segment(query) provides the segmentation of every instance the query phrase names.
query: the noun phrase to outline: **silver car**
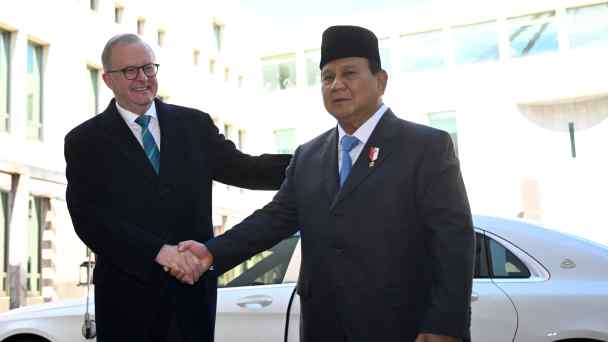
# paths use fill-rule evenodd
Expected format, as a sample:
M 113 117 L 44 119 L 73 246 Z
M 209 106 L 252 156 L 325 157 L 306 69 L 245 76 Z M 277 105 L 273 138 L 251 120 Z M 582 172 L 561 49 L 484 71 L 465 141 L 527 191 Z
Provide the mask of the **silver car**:
M 546 342 L 562 341 L 577 342 L 608 341 L 608 247 L 521 221 L 479 216 L 474 218 L 477 238 L 476 266 L 472 297 L 472 340 L 476 342 Z M 219 280 L 218 311 L 216 327 L 216 342 L 284 342 L 287 309 L 297 278 L 300 261 L 299 236 L 294 235 L 269 250 L 259 254 L 224 274 Z M 85 299 L 25 307 L 0 314 L 0 342 L 59 342 L 86 341 L 82 336 L 81 329 L 85 307 Z M 290 310 L 288 341 L 298 341 L 299 301 L 297 295 Z

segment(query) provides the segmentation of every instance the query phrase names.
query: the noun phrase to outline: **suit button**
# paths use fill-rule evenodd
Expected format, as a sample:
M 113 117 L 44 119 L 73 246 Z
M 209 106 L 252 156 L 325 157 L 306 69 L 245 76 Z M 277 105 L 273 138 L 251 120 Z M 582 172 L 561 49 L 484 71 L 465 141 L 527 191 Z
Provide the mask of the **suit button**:
M 335 217 L 343 217 L 344 215 L 344 213 L 340 212 L 334 212 L 333 215 Z
M 344 249 L 340 248 L 336 248 L 336 250 L 335 248 L 336 254 L 341 255 L 344 253 Z
M 167 195 L 171 192 L 171 188 L 168 186 L 162 186 L 160 189 L 160 195 L 163 197 Z

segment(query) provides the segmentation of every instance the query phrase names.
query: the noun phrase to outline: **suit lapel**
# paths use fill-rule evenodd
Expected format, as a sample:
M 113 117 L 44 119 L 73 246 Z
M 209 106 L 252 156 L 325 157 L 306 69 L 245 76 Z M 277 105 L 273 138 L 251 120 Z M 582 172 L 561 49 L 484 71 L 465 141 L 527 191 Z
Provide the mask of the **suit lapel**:
M 112 100 L 107 108 L 102 114 L 102 123 L 106 134 L 103 136 L 113 145 L 114 150 L 125 157 L 130 160 L 134 167 L 140 169 L 142 175 L 152 181 L 157 181 L 157 176 L 152 166 L 146 156 L 141 146 L 133 134 L 116 108 L 115 100 Z
M 346 181 L 338 193 L 330 209 L 333 210 L 336 205 L 351 194 L 364 180 L 382 166 L 383 162 L 393 153 L 398 146 L 392 142 L 392 138 L 397 134 L 397 118 L 389 108 L 375 128 L 352 168 L 351 172 Z M 369 151 L 373 146 L 379 149 L 378 157 L 372 166 L 370 163 Z
M 321 158 L 321 169 L 324 170 L 323 181 L 330 202 L 333 202 L 338 191 L 339 178 L 338 173 L 337 139 L 337 127 L 328 133 L 322 149 Z

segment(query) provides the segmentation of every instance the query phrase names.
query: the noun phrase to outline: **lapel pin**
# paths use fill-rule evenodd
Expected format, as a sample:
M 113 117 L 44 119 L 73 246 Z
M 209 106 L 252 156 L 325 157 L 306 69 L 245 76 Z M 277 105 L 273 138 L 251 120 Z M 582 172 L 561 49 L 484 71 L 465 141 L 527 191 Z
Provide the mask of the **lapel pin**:
M 369 151 L 369 159 L 370 161 L 369 166 L 370 168 L 375 166 L 375 163 L 379 155 L 379 153 L 380 149 L 377 147 L 371 147 Z

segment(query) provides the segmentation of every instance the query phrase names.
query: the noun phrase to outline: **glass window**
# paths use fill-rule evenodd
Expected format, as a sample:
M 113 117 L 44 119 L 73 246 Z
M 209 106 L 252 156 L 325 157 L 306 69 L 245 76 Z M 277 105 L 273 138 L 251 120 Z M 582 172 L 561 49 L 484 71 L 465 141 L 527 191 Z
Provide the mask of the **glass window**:
M 277 153 L 282 153 L 291 154 L 295 151 L 296 145 L 296 131 L 294 127 L 289 129 L 282 129 L 274 131 L 275 143 Z
M 238 133 L 238 149 L 242 151 L 244 147 L 246 134 L 245 130 L 239 130 Z
M 528 269 L 521 260 L 506 248 L 493 239 L 487 238 L 491 265 L 492 276 L 495 278 L 530 278 L 530 273 Z
M 225 273 L 218 279 L 218 287 L 229 287 L 250 286 L 280 284 L 283 283 L 288 266 L 300 236 L 293 236 L 284 240 L 268 250 L 260 253 L 256 255 Z
M 406 72 L 427 70 L 442 67 L 444 64 L 444 40 L 442 30 L 405 35 L 400 38 L 400 44 L 402 48 L 401 69 Z
M 158 30 L 157 33 L 157 43 L 159 47 L 163 47 L 165 42 L 165 38 L 166 32 L 163 30 Z
M 224 26 L 220 24 L 214 22 L 213 27 L 214 35 L 216 46 L 218 52 L 222 50 L 222 49 Z
M 429 124 L 430 126 L 447 132 L 450 136 L 454 145 L 455 151 L 458 156 L 458 138 L 457 123 L 455 115 L 455 112 L 448 111 L 446 112 L 438 112 L 429 114 Z
M 95 114 L 99 113 L 99 70 L 96 68 L 88 66 L 88 71 L 90 83 L 89 92 L 89 112 Z
M 198 66 L 199 65 L 200 57 L 200 50 L 196 49 L 194 49 L 193 52 L 193 64 L 194 66 Z
M 296 59 L 295 54 L 289 54 L 287 55 L 270 57 L 262 59 L 263 76 L 264 88 L 268 90 L 286 89 L 291 88 L 296 86 Z
M 567 13 L 569 21 L 569 43 L 571 48 L 575 48 L 601 46 L 608 46 L 608 3 L 594 5 L 567 9 Z
M 497 25 L 495 21 L 489 22 L 481 23 L 453 28 L 455 49 L 455 63 L 460 64 L 481 62 L 485 61 L 498 60 L 499 56 L 498 37 Z
M 480 233 L 475 233 L 476 239 L 475 244 L 476 248 L 475 257 L 474 274 L 474 278 L 489 278 L 488 261 L 486 250 L 485 239 L 484 235 Z
M 209 62 L 209 72 L 212 76 L 215 72 L 215 67 L 216 63 L 214 59 L 210 59 Z
M 8 215 L 9 211 L 8 192 L 0 191 L 0 260 L 0 283 L 1 289 L 0 293 L 6 293 L 8 289 L 7 283 L 8 249 L 8 229 L 9 220 Z
M 559 50 L 558 49 L 558 42 L 556 25 L 553 21 L 555 15 L 555 11 L 551 11 L 507 19 L 511 27 L 509 38 L 512 57 L 518 57 L 535 55 Z
M 224 124 L 224 132 L 225 138 L 235 142 L 235 130 L 233 125 L 229 124 Z
M 41 291 L 41 239 L 43 224 L 43 198 L 31 196 L 29 202 L 28 236 L 27 282 L 27 291 L 29 295 L 39 295 Z
M 318 50 L 305 51 L 306 67 L 306 72 L 307 86 L 313 86 L 320 85 L 320 71 L 319 67 L 320 61 L 320 50 L 316 49 Z
M 124 8 L 120 6 L 116 6 L 115 8 L 114 15 L 114 19 L 115 23 L 119 24 L 122 23 L 123 19 Z
M 137 31 L 138 35 L 144 35 L 145 28 L 145 24 L 146 20 L 143 18 L 139 18 L 137 21 Z
M 42 106 L 42 102 L 43 96 L 42 92 L 43 76 L 43 67 L 42 62 L 43 46 L 30 42 L 28 42 L 27 50 L 27 71 L 26 86 L 27 108 L 27 137 L 30 139 L 42 140 L 43 117 Z
M 0 30 L 0 132 L 5 132 L 9 130 L 10 94 L 10 32 Z

